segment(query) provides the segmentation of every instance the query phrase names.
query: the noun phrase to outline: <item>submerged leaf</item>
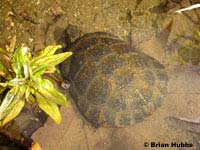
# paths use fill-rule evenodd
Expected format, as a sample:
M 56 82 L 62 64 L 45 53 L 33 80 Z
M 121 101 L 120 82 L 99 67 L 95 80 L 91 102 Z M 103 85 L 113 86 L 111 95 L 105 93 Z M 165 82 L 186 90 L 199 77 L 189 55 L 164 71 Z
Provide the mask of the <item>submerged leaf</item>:
M 44 96 L 55 103 L 59 105 L 66 106 L 67 104 L 66 96 L 65 96 L 57 90 L 56 90 L 51 82 L 52 81 L 46 80 L 48 79 L 43 79 L 41 83 L 41 91 L 44 91 Z
M 9 48 L 10 49 L 7 49 L 8 52 L 13 53 L 15 48 L 16 42 L 16 36 L 14 36 L 11 41 Z
M 14 87 L 9 91 L 8 92 L 3 100 L 3 101 L 0 107 L 0 119 L 2 122 L 2 126 L 4 125 L 13 119 L 19 114 L 23 107 L 25 103 L 25 95 L 26 87 L 24 86 L 20 86 L 18 87 Z
M 0 94 L 2 94 L 6 89 L 7 88 L 1 87 L 0 88 Z
M 32 95 L 34 94 L 29 94 L 29 97 L 27 98 L 26 99 L 27 102 L 33 103 L 37 102 L 35 100 L 35 96 Z M 35 92 L 31 92 L 31 91 L 30 89 L 30 93 L 33 93 Z
M 0 48 L 0 64 L 2 64 L 5 68 L 10 69 L 12 61 L 11 56 L 8 55 L 10 54 L 6 54 L 8 53 L 4 50 Z
M 33 71 L 33 75 L 39 71 L 43 69 L 49 70 L 47 69 L 50 68 L 54 67 L 65 60 L 66 59 L 72 55 L 72 52 L 66 52 L 64 53 L 58 54 L 50 56 L 47 56 L 42 58 L 35 61 L 31 61 L 30 64 L 32 68 Z
M 55 66 L 60 63 L 64 61 L 66 59 L 72 55 L 72 52 L 67 52 L 63 53 L 50 56 L 46 56 L 46 57 L 39 60 L 34 63 L 38 64 L 47 64 L 49 66 Z
M 1 63 L 0 64 L 0 76 L 5 78 L 9 73 L 8 72 L 8 71 L 5 66 Z
M 57 71 L 57 68 L 52 66 L 53 67 L 49 67 L 45 70 L 45 74 L 46 73 L 48 74 L 53 73 Z
M 2 104 L 1 102 L 0 111 L 0 120 L 2 120 L 8 113 L 10 108 L 9 107 L 16 95 L 18 91 L 18 87 L 12 87 L 14 88 L 10 89 L 4 98 Z
M 28 99 L 30 95 L 31 91 L 29 86 L 28 86 L 25 91 L 25 99 Z
M 57 50 L 61 48 L 63 46 L 59 45 L 54 45 L 56 46 L 49 46 L 45 48 L 45 49 L 41 51 L 35 56 L 34 55 L 33 61 L 36 61 L 44 57 L 53 55 L 56 51 Z
M 200 31 L 198 31 L 197 34 L 200 38 Z
M 10 84 L 6 83 L 0 83 L 0 87 L 4 87 L 4 88 L 8 86 Z
M 11 55 L 8 53 L 9 52 L 4 49 L 0 48 L 0 52 L 1 56 L 2 54 L 8 57 Z
M 53 102 L 47 99 L 40 94 L 41 93 L 36 92 L 35 97 L 36 95 L 36 100 L 38 104 L 38 106 L 52 118 L 55 122 L 59 124 L 61 121 L 61 115 L 58 108 L 57 104 L 56 104 Z
M 56 104 L 65 106 L 67 105 L 67 101 L 65 96 L 54 88 L 53 84 L 49 80 L 45 79 L 34 79 L 34 82 L 28 82 L 28 85 L 34 89 L 34 90 L 38 92 L 45 98 L 49 101 L 51 101 L 55 103 Z
M 10 110 L 3 120 L 1 126 L 3 126 L 12 120 L 17 116 L 18 116 L 18 115 L 21 111 L 25 104 L 25 99 L 23 98 L 17 102 L 14 103 L 14 102 L 13 101 L 14 105 L 13 103 L 12 109 L 10 109 Z
M 33 71 L 33 75 L 36 77 L 39 77 L 44 74 L 47 67 L 47 65 L 42 65 L 40 66 L 35 67 L 37 66 L 33 67 L 32 66 Z
M 3 126 L 7 123 L 14 119 L 20 112 L 24 106 L 25 102 L 25 95 L 26 87 L 24 86 L 20 86 L 18 87 L 13 87 L 6 95 L 0 107 L 0 120 L 2 120 L 1 125 L 2 126 Z
M 21 78 L 25 76 L 23 75 L 28 76 L 28 65 L 27 67 L 28 60 L 27 55 L 28 49 L 27 47 L 23 47 L 21 48 L 16 49 L 15 53 L 14 51 L 13 60 L 12 69 L 15 71 L 16 75 L 17 78 Z

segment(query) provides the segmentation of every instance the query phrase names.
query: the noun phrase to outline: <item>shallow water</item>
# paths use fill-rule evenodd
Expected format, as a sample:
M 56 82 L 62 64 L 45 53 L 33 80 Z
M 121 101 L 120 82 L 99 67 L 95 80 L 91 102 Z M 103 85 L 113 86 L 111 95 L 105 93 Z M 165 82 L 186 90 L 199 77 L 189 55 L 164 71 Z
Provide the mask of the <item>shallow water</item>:
M 196 150 L 200 149 L 200 132 L 198 124 L 192 124 L 178 121 L 172 117 L 180 118 L 197 119 L 200 115 L 200 72 L 199 65 L 200 59 L 199 38 L 196 33 L 200 28 L 200 9 L 188 11 L 180 14 L 174 12 L 179 9 L 196 3 L 200 3 L 198 0 L 135 0 L 72 0 L 47 0 L 31 0 L 28 2 L 24 0 L 0 0 L 0 46 L 2 47 L 9 43 L 10 39 L 13 35 L 17 35 L 17 45 L 24 43 L 35 51 L 39 50 L 50 44 L 61 44 L 66 47 L 64 31 L 69 24 L 76 25 L 83 34 L 98 31 L 105 31 L 113 34 L 133 45 L 138 49 L 160 61 L 165 67 L 169 78 L 168 87 L 168 93 L 162 105 L 149 117 L 142 122 L 130 127 L 122 128 L 101 128 L 95 129 L 86 121 L 83 118 L 73 104 L 73 100 L 69 97 L 70 103 L 69 108 L 61 108 L 63 121 L 60 125 L 56 125 L 51 119 L 48 119 L 44 126 L 39 129 L 33 134 L 32 138 L 39 143 L 44 150 L 132 150 L 155 149 L 152 147 L 144 147 L 144 142 L 168 143 L 175 142 L 192 143 L 193 147 L 184 149 L 190 150 L 194 149 Z M 166 147 L 167 150 L 173 149 L 178 150 L 183 148 Z M 197 52 L 191 53 L 194 48 L 198 47 Z M 191 48 L 187 50 L 181 51 L 182 47 Z M 164 149 L 162 147 L 156 149 Z

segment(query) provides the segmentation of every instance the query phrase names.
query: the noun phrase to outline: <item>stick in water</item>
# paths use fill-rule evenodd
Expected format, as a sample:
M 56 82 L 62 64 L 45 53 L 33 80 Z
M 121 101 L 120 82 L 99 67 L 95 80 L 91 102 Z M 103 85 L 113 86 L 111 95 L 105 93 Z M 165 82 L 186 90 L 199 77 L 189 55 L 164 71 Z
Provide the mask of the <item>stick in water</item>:
M 180 14 L 184 11 L 192 10 L 193 9 L 200 8 L 200 4 L 194 4 L 196 5 L 192 5 L 188 7 L 175 11 L 176 13 L 180 13 Z

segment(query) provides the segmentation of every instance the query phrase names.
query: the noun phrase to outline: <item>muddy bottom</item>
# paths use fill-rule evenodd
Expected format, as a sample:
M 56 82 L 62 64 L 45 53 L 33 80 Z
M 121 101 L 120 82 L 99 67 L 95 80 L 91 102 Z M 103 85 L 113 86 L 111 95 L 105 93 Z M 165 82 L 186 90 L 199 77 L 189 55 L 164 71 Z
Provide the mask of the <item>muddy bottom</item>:
M 134 126 L 123 128 L 100 128 L 96 129 L 83 119 L 78 112 L 74 111 L 74 107 L 64 108 L 60 108 L 63 115 L 63 122 L 59 126 L 54 124 L 52 120 L 48 120 L 44 127 L 40 128 L 32 137 L 37 141 L 41 141 L 41 146 L 49 150 L 57 149 L 76 150 L 96 150 L 94 149 L 103 150 L 133 150 L 154 149 L 150 145 L 154 143 L 160 144 L 169 144 L 167 149 L 183 149 L 183 147 L 170 147 L 171 143 L 179 144 L 184 143 L 192 144 L 192 146 L 185 149 L 199 149 L 199 132 L 200 126 L 197 124 L 194 125 L 189 123 L 182 122 L 172 118 L 181 118 L 183 117 L 193 119 L 198 118 L 200 112 L 199 109 L 199 103 L 200 96 L 198 91 L 200 82 L 199 74 L 195 72 L 191 72 L 191 68 L 186 68 L 182 69 L 178 68 L 173 68 L 171 74 L 169 77 L 169 87 L 168 94 L 164 103 L 153 115 L 146 119 L 141 123 L 139 123 Z M 156 149 L 163 149 L 163 147 L 159 147 Z

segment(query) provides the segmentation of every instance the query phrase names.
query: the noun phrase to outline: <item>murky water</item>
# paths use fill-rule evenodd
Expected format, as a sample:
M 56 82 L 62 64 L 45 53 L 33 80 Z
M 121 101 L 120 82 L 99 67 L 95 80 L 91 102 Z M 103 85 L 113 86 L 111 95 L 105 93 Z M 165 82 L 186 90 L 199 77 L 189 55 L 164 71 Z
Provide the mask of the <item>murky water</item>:
M 56 125 L 51 119 L 48 119 L 44 126 L 39 129 L 33 134 L 32 138 L 39 143 L 44 150 L 118 150 L 169 149 L 178 150 L 182 149 L 189 150 L 200 150 L 200 125 L 197 123 L 192 123 L 181 121 L 175 118 L 197 119 L 200 115 L 200 47 L 200 38 L 197 34 L 200 29 L 200 8 L 179 14 L 174 12 L 178 9 L 192 5 L 200 2 L 199 0 L 115 0 L 63 0 L 52 0 L 48 1 L 32 0 L 28 1 L 22 0 L 0 0 L 0 46 L 3 47 L 9 43 L 11 37 L 17 35 L 17 45 L 24 43 L 35 51 L 39 50 L 50 44 L 61 44 L 66 47 L 65 30 L 69 24 L 76 25 L 82 34 L 91 32 L 102 31 L 109 32 L 130 43 L 139 50 L 151 56 L 164 65 L 169 79 L 167 95 L 161 106 L 149 117 L 142 122 L 135 125 L 123 128 L 102 128 L 94 129 L 80 114 L 73 103 L 73 99 L 69 97 L 70 105 L 68 108 L 61 108 L 63 121 L 60 125 Z M 170 147 L 165 148 L 159 147 L 155 148 L 148 146 L 144 146 L 145 141 L 149 143 L 154 142 L 158 144 L 171 144 L 171 142 L 184 143 L 192 143 L 192 147 Z

